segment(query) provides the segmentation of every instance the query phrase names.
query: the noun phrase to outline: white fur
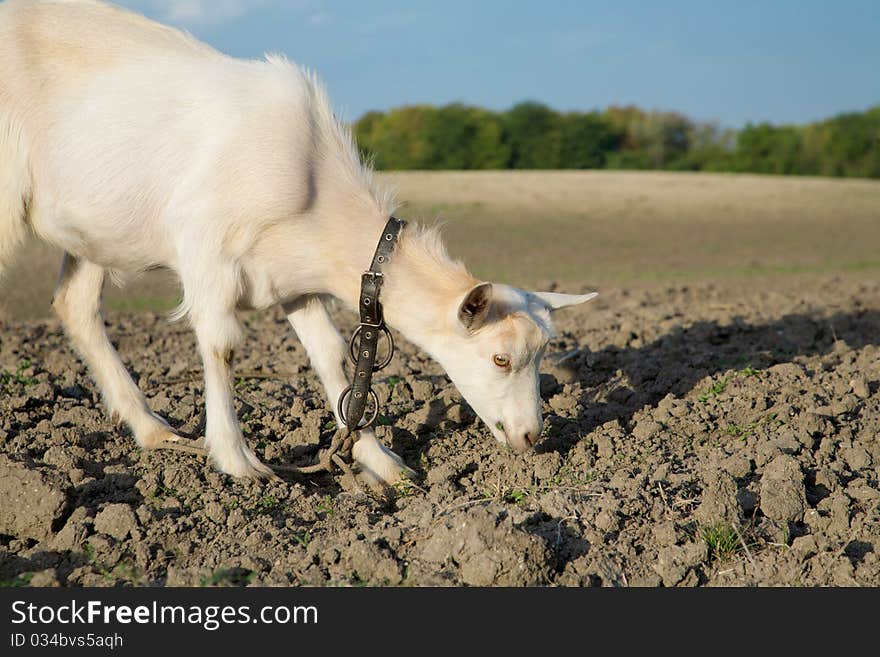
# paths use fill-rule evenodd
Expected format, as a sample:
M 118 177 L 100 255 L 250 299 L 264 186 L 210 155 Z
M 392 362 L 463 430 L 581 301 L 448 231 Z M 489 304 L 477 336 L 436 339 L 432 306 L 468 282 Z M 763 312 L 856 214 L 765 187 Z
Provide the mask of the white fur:
M 118 281 L 152 267 L 164 267 L 179 274 L 185 298 L 176 315 L 192 322 L 204 365 L 207 412 L 206 443 L 219 469 L 236 476 L 261 477 L 270 473 L 245 444 L 235 415 L 231 382 L 231 359 L 243 336 L 235 312 L 240 307 L 263 309 L 281 303 L 312 360 L 333 405 L 346 382 L 341 364 L 344 346 L 318 296 L 327 294 L 356 308 L 360 278 L 394 205 L 390 196 L 377 189 L 347 130 L 335 118 L 323 89 L 313 77 L 279 56 L 248 62 L 229 58 L 186 35 L 96 0 L 8 0 L 0 5 L 0 271 L 28 230 L 66 252 L 54 304 L 70 336 L 97 381 L 109 409 L 127 424 L 145 449 L 176 438 L 162 419 L 152 413 L 107 338 L 100 315 L 101 286 L 107 273 Z M 589 297 L 541 297 L 505 286 L 493 286 L 493 321 L 475 332 L 464 330 L 455 313 L 476 280 L 447 256 L 435 232 L 409 226 L 388 267 L 383 300 L 388 322 L 437 358 L 499 440 L 523 450 L 541 429 L 536 367 L 552 329 L 549 311 Z M 369 432 L 362 432 L 354 452 L 365 473 L 379 480 L 394 481 L 406 467 Z M 503 372 L 491 362 L 495 353 L 510 353 L 514 366 Z

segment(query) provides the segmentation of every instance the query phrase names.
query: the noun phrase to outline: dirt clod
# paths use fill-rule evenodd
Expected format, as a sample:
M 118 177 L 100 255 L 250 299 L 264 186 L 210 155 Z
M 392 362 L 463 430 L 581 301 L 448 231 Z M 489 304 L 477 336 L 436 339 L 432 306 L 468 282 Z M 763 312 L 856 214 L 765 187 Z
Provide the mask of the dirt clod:
M 13 461 L 4 454 L 0 454 L 0 525 L 0 533 L 21 538 L 40 540 L 50 537 L 67 506 L 67 495 L 58 478 L 52 476 L 45 470 L 28 463 Z
M 100 511 L 95 518 L 94 525 L 95 530 L 113 537 L 120 541 L 126 539 L 137 527 L 137 519 L 129 506 L 125 504 L 110 504 Z
M 695 583 L 692 577 L 685 582 L 687 575 L 692 574 L 692 569 L 700 565 L 707 557 L 707 548 L 704 543 L 694 542 L 681 546 L 671 546 L 660 550 L 655 568 L 662 579 L 665 586 L 675 586 L 681 583 Z
M 792 457 L 783 455 L 777 457 L 766 466 L 761 480 L 760 503 L 761 510 L 768 518 L 781 523 L 787 523 L 799 519 L 803 515 L 806 505 L 802 473 L 798 462 Z
M 550 558 L 545 544 L 537 537 L 515 527 L 510 516 L 504 513 L 498 514 L 486 509 L 474 508 L 443 521 L 423 547 L 422 556 L 425 560 L 441 565 L 454 565 L 460 568 L 462 583 L 473 586 L 532 586 L 546 583 L 549 575 Z
M 693 515 L 700 523 L 709 526 L 722 522 L 733 523 L 739 523 L 741 519 L 741 510 L 737 498 L 737 486 L 735 481 L 730 475 L 723 471 L 714 469 L 708 471 L 704 476 L 704 482 L 701 502 Z

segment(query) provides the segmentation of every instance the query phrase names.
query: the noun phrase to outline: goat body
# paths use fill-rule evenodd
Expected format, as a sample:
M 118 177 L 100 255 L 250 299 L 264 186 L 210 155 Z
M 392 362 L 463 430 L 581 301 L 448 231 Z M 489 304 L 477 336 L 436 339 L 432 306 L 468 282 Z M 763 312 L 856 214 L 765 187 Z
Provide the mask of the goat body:
M 53 304 L 71 339 L 97 381 L 109 410 L 127 423 L 141 447 L 152 448 L 179 439 L 165 421 L 151 412 L 106 336 L 100 311 L 102 283 L 108 274 L 118 282 L 151 268 L 167 268 L 178 274 L 185 296 L 176 314 L 192 322 L 204 365 L 207 412 L 206 445 L 218 468 L 235 476 L 262 477 L 271 474 L 245 444 L 236 418 L 230 381 L 232 352 L 242 339 L 236 308 L 264 309 L 280 303 L 308 352 L 333 404 L 346 383 L 342 367 L 344 345 L 320 299 L 329 294 L 356 308 L 359 282 L 393 207 L 393 199 L 377 189 L 348 132 L 334 116 L 324 90 L 313 77 L 280 56 L 252 62 L 230 58 L 185 34 L 97 0 L 8 0 L 0 5 L 0 272 L 29 231 L 66 252 Z M 519 354 L 534 371 L 550 332 L 549 312 L 554 306 L 541 296 L 497 285 L 493 296 L 459 264 L 450 260 L 435 233 L 412 225 L 405 230 L 389 267 L 383 298 L 388 322 L 438 359 L 463 391 L 492 386 L 493 378 L 469 376 L 463 366 L 477 348 L 485 362 L 501 349 Z M 354 453 L 365 472 L 379 480 L 394 481 L 406 467 L 368 431 L 361 431 Z M 460 311 L 478 288 L 479 314 L 499 320 L 474 326 Z M 534 438 L 535 415 L 507 416 L 509 427 Z M 587 299 L 573 296 L 564 306 Z

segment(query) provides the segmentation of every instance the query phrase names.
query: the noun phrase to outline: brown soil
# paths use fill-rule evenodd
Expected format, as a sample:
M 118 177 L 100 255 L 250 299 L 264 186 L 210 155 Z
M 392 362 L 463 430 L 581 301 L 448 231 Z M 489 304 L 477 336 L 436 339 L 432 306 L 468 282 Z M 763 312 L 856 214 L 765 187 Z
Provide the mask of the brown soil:
M 196 456 L 167 452 L 141 453 L 126 432 L 112 427 L 93 384 L 53 319 L 2 324 L 0 354 L 0 582 L 35 585 L 366 584 L 393 585 L 880 585 L 880 394 L 880 284 L 865 276 L 817 274 L 780 278 L 770 287 L 741 281 L 608 288 L 594 304 L 561 315 L 541 380 L 547 431 L 535 454 L 519 456 L 498 448 L 438 367 L 402 340 L 390 374 L 378 385 L 384 417 L 378 433 L 421 477 L 416 486 L 398 489 L 386 496 L 357 493 L 350 481 L 323 476 L 260 484 L 237 481 L 214 471 Z M 312 459 L 332 435 L 332 415 L 299 344 L 279 313 L 245 318 L 249 337 L 238 362 L 237 400 L 247 440 L 265 461 L 303 463 Z M 190 330 L 156 315 L 110 313 L 108 330 L 156 410 L 181 430 L 198 432 L 203 402 L 200 368 Z M 345 314 L 339 321 L 348 330 L 353 319 Z

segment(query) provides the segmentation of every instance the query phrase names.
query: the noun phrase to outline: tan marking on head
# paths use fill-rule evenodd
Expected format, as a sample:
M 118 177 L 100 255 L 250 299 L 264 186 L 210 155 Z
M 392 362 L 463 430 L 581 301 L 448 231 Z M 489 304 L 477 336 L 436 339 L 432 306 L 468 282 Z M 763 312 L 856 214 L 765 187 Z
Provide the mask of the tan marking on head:
M 489 335 L 497 341 L 499 345 L 503 345 L 504 352 L 511 356 L 513 370 L 520 369 L 532 361 L 537 353 L 543 348 L 551 336 L 539 326 L 527 312 L 516 311 L 486 325 L 482 332 Z

